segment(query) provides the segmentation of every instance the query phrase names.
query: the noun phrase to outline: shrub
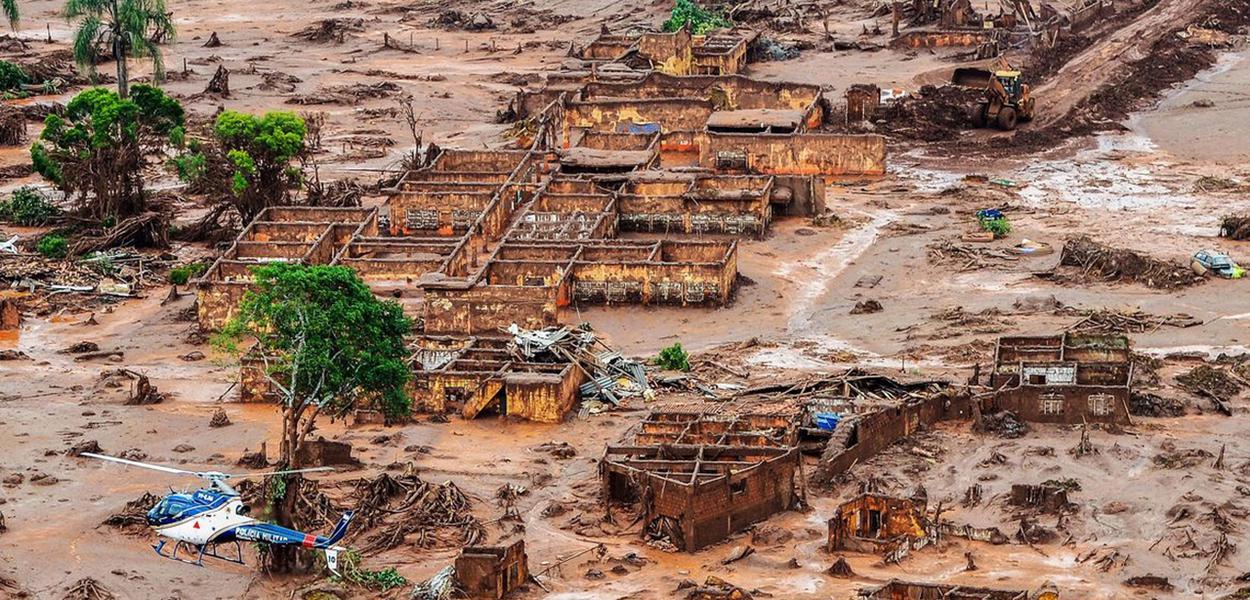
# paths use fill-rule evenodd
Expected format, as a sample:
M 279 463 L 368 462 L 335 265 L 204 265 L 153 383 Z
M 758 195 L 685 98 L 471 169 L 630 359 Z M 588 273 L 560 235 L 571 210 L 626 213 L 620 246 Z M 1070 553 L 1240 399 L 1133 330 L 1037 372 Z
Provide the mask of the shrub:
M 176 285 L 184 285 L 192 279 L 200 276 L 206 271 L 207 267 L 204 263 L 196 262 L 183 265 L 173 268 L 169 273 L 169 282 Z
M 102 220 L 109 216 L 124 218 L 143 212 L 146 208 L 142 174 L 148 157 L 158 155 L 180 138 L 185 113 L 181 105 L 158 88 L 140 84 L 132 87 L 130 97 L 123 99 L 110 89 L 94 88 L 82 91 L 69 102 L 63 115 L 51 114 L 46 117 L 44 130 L 30 149 L 35 170 L 69 194 L 75 196 L 86 216 Z
M 710 11 L 700 6 L 691 0 L 676 0 L 669 19 L 663 23 L 663 30 L 669 32 L 677 31 L 689 23 L 693 34 L 702 35 L 713 29 L 733 26 L 732 22 L 718 12 Z
M 6 61 L 0 60 L 0 91 L 16 90 L 29 81 L 28 76 L 20 66 Z
M 57 235 L 46 235 L 37 242 L 36 249 L 39 254 L 47 258 L 57 259 L 65 257 L 68 253 L 68 243 L 65 238 Z
M 992 233 L 996 239 L 1005 237 L 1010 233 L 1012 229 L 1010 224 L 1006 217 L 997 209 L 985 209 L 977 212 L 976 217 L 981 228 L 985 231 Z
M 59 214 L 59 209 L 42 196 L 34 187 L 24 186 L 13 192 L 9 200 L 0 202 L 0 221 L 5 221 L 21 226 L 40 226 Z
M 667 370 L 683 371 L 690 371 L 689 354 L 682 347 L 679 341 L 672 345 L 661 350 L 654 361 L 655 364 Z

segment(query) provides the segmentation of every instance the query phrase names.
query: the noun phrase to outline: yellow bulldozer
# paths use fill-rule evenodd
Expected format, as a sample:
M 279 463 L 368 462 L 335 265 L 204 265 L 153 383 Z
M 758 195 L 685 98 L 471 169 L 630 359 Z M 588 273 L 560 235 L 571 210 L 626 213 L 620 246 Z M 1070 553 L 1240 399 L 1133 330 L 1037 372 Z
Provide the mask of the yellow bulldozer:
M 1006 65 L 1000 70 L 991 70 L 976 68 L 956 68 L 951 82 L 957 85 L 984 90 L 984 95 L 971 109 L 971 117 L 976 127 L 981 128 L 993 125 L 1004 131 L 1013 130 L 1018 123 L 1032 120 L 1034 115 L 1035 99 L 1031 96 L 1029 85 L 1022 82 L 1021 72 Z

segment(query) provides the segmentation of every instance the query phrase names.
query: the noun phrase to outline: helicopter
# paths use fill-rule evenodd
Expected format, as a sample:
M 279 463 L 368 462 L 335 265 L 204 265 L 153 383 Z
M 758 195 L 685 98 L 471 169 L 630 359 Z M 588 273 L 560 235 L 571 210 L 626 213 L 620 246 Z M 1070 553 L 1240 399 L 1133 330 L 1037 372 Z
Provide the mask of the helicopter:
M 330 572 L 338 573 L 338 554 L 346 548 L 336 545 L 346 534 L 354 513 L 346 510 L 329 536 L 319 536 L 260 521 L 249 516 L 250 508 L 243 503 L 239 493 L 227 483 L 227 479 L 248 476 L 327 471 L 333 471 L 330 467 L 287 470 L 241 475 L 213 471 L 197 472 L 92 453 L 81 453 L 82 456 L 173 474 L 194 476 L 209 481 L 209 487 L 190 492 L 169 493 L 146 513 L 147 524 L 162 538 L 152 547 L 161 557 L 202 567 L 205 557 L 244 565 L 241 541 L 262 542 L 273 545 L 295 546 L 323 552 Z M 219 545 L 234 543 L 236 552 L 234 557 L 218 553 Z M 185 554 L 199 553 L 194 561 L 178 558 L 179 549 L 185 549 Z M 168 555 L 163 550 L 170 540 L 176 542 Z

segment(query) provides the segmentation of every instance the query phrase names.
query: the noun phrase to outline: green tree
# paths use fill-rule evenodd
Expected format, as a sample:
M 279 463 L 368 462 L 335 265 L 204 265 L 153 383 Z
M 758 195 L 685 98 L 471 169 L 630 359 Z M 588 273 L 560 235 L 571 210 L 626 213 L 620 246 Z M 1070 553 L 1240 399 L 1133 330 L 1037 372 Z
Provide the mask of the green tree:
M 691 0 L 676 0 L 669 19 L 662 24 L 663 30 L 669 32 L 676 31 L 688 25 L 694 35 L 702 35 L 713 29 L 733 27 L 733 22 L 718 12 L 709 11 Z
M 301 447 L 315 428 L 318 416 L 342 417 L 361 404 L 375 405 L 392 417 L 407 415 L 411 406 L 404 387 L 410 376 L 404 337 L 412 326 L 396 302 L 379 300 L 351 269 L 341 266 L 312 266 L 276 263 L 254 269 L 255 289 L 244 296 L 237 314 L 214 340 L 214 346 L 238 356 L 244 340 L 256 340 L 249 352 L 263 362 L 266 377 L 280 399 L 282 419 L 281 463 L 289 468 L 300 468 Z M 294 527 L 293 517 L 300 481 L 298 475 L 286 476 L 281 499 L 270 508 L 278 523 Z M 269 549 L 270 567 L 284 573 L 295 567 L 293 555 L 278 548 Z
M 30 148 L 34 169 L 68 194 L 77 196 L 80 212 L 102 221 L 112 216 L 117 221 L 144 211 L 146 207 L 142 178 L 147 156 L 180 144 L 183 135 L 184 111 L 181 105 L 158 88 L 142 84 L 134 86 L 132 96 L 126 100 L 107 88 L 93 88 L 81 92 L 70 101 L 63 116 L 51 114 L 45 120 L 45 129 Z
M 4 16 L 8 21 L 12 30 L 16 31 L 20 20 L 20 13 L 16 0 L 0 0 L 0 10 L 2 10 Z
M 266 207 L 289 203 L 292 190 L 297 189 L 302 182 L 302 172 L 295 161 L 303 157 L 308 150 L 306 140 L 308 130 L 304 119 L 292 112 L 276 111 L 259 116 L 233 111 L 224 111 L 216 118 L 208 141 L 194 141 L 189 152 L 173 161 L 179 176 L 193 187 L 210 196 L 229 199 L 244 223 L 250 222 L 253 217 Z
M 164 64 L 157 41 L 173 39 L 175 31 L 170 12 L 166 11 L 165 0 L 68 0 L 65 9 L 66 19 L 78 21 L 74 31 L 73 55 L 79 66 L 94 75 L 98 48 L 108 46 L 110 58 L 116 61 L 118 94 L 125 99 L 129 94 L 127 59 L 131 57 L 138 58 L 149 57 L 153 67 L 153 80 L 160 83 L 164 76 Z

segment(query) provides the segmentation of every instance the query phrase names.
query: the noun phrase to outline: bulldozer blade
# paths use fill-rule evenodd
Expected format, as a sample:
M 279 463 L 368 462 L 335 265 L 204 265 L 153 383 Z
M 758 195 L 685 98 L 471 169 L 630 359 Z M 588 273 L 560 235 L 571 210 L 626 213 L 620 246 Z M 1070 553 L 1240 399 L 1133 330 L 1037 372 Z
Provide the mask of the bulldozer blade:
M 956 68 L 952 77 L 952 83 L 962 86 L 976 88 L 988 87 L 993 77 L 993 72 L 984 69 L 974 68 Z

